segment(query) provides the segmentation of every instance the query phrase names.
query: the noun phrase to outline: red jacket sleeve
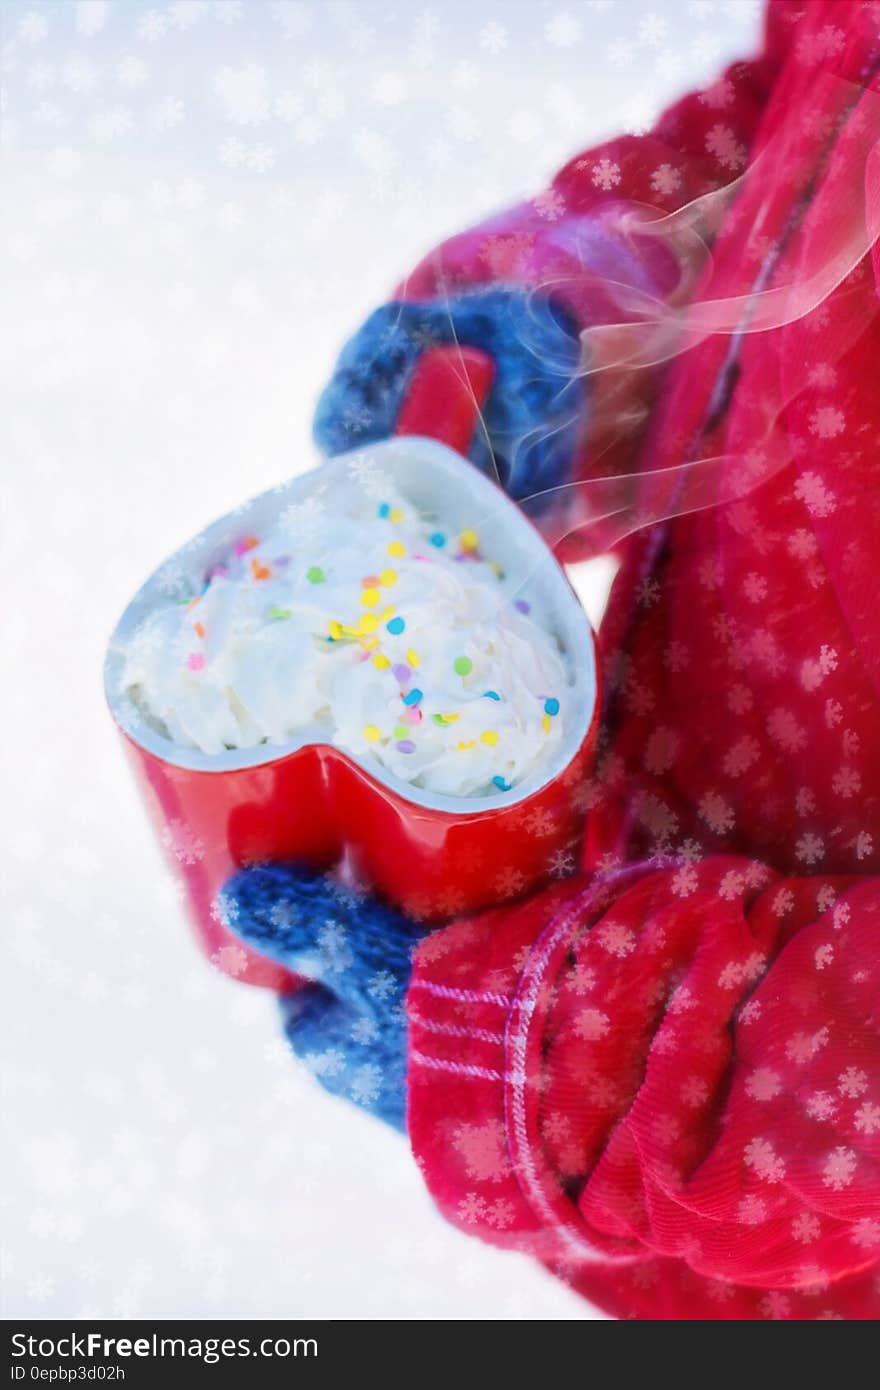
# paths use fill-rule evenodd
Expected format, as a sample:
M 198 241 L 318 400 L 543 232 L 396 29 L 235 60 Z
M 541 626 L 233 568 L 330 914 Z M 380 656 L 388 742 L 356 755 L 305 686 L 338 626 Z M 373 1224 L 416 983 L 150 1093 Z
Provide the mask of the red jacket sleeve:
M 880 1313 L 880 970 L 876 948 L 880 880 L 784 880 L 752 861 L 722 858 L 661 869 L 635 868 L 590 889 L 571 882 L 517 908 L 455 925 L 428 939 L 418 957 L 410 993 L 409 1127 L 414 1150 L 439 1207 L 449 1219 L 493 1242 L 528 1250 L 616 1315 L 672 1318 L 876 1316 Z

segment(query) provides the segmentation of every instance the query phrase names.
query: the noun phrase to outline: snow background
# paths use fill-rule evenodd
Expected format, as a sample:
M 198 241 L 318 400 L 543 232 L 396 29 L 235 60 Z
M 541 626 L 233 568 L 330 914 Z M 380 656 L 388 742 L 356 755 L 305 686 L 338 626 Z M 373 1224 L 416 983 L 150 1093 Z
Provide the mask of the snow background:
M 401 1138 L 319 1090 L 285 1052 L 271 998 L 217 974 L 197 954 L 122 759 L 100 692 L 103 645 L 118 612 L 147 573 L 209 519 L 314 462 L 308 435 L 312 405 L 343 339 L 435 241 L 500 205 L 537 190 L 568 155 L 622 129 L 642 130 L 661 106 L 754 45 L 760 14 L 751 0 L 596 0 L 354 4 L 191 0 L 165 6 L 102 0 L 7 3 L 1 7 L 4 166 L 0 238 L 7 310 L 0 346 L 6 484 L 2 542 L 4 754 L 3 796 L 4 1130 L 0 1223 L 4 1256 L 4 1317 L 585 1318 L 591 1310 L 529 1261 L 483 1247 L 442 1224 Z M 588 571 L 579 581 L 591 612 L 599 615 L 607 575 Z

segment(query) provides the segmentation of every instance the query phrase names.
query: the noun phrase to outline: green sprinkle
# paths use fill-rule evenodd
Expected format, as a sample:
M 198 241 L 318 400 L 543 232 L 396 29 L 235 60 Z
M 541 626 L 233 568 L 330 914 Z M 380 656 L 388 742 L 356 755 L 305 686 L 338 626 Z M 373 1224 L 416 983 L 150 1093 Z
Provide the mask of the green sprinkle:
M 269 613 L 270 618 L 277 620 L 282 620 L 289 619 L 291 615 L 291 610 L 274 606 L 270 608 Z
M 306 573 L 306 577 L 311 583 L 316 584 L 324 582 L 326 577 L 323 570 L 320 566 L 311 566 Z
M 398 724 L 393 731 L 393 736 L 395 740 L 401 740 L 409 737 L 410 730 L 406 725 Z
M 473 662 L 467 656 L 461 656 L 456 658 L 453 664 L 454 670 L 459 676 L 465 677 L 473 670 Z

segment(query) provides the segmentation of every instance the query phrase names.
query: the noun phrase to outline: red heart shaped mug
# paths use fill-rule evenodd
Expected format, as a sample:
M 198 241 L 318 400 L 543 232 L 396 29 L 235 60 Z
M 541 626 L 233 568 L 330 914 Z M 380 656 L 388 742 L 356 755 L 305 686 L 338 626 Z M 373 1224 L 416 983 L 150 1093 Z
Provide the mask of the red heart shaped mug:
M 381 767 L 304 733 L 283 746 L 263 745 L 211 754 L 177 746 L 144 721 L 120 684 L 124 655 L 132 634 L 163 598 L 168 576 L 178 567 L 207 573 L 246 532 L 268 528 L 282 509 L 349 470 L 358 453 L 340 455 L 262 495 L 203 530 L 149 578 L 122 614 L 110 640 L 105 669 L 107 699 L 152 818 L 175 871 L 181 876 L 192 921 L 201 947 L 216 965 L 239 980 L 280 990 L 296 987 L 295 976 L 243 946 L 225 927 L 216 908 L 217 894 L 231 873 L 251 863 L 285 859 L 328 870 L 344 857 L 353 878 L 425 923 L 476 912 L 533 888 L 568 866 L 585 816 L 580 790 L 597 740 L 598 706 L 595 642 L 588 620 L 563 571 L 539 533 L 499 487 L 473 467 L 453 446 L 466 449 L 492 369 L 482 353 L 441 347 L 424 355 L 401 413 L 397 436 L 366 450 L 417 508 L 441 514 L 451 527 L 477 524 L 487 550 L 517 581 L 523 595 L 536 598 L 567 654 L 571 683 L 567 696 L 568 724 L 556 757 L 536 776 L 492 797 L 439 795 L 402 781 Z

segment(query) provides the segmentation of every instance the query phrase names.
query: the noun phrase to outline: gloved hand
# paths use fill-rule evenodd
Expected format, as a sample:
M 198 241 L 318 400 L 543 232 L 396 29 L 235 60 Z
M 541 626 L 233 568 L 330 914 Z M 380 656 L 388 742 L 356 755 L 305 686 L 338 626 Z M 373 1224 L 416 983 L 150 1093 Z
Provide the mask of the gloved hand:
M 327 1091 L 350 1100 L 401 1130 L 405 1127 L 406 1022 L 404 1000 L 411 969 L 411 953 L 425 932 L 375 897 L 358 895 L 327 878 L 287 864 L 275 863 L 244 869 L 225 883 L 218 903 L 225 925 L 248 945 L 311 981 L 304 989 L 280 999 L 285 1031 L 292 1048 Z
M 542 292 L 495 288 L 421 302 L 393 302 L 376 309 L 343 349 L 331 379 L 319 399 L 314 424 L 314 438 L 324 453 L 333 455 L 392 436 L 408 384 L 421 353 L 431 347 L 454 344 L 481 349 L 492 358 L 496 373 L 468 454 L 478 468 L 498 478 L 505 490 L 517 500 L 571 481 L 576 441 L 585 421 L 585 382 L 577 377 L 581 351 L 576 321 L 560 303 Z

